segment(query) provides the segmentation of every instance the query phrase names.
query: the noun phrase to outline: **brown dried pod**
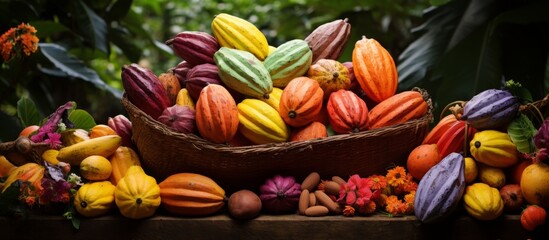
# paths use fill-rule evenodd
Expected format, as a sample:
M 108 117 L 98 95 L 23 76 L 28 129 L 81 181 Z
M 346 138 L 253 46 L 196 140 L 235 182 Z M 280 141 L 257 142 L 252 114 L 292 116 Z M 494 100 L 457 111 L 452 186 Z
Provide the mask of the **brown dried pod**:
M 337 60 L 340 56 L 350 36 L 351 26 L 347 18 L 332 21 L 321 25 L 311 32 L 305 39 L 305 40 L 309 45 L 313 53 L 313 57 L 312 61 L 313 65 L 317 60 L 322 59 L 330 59 Z

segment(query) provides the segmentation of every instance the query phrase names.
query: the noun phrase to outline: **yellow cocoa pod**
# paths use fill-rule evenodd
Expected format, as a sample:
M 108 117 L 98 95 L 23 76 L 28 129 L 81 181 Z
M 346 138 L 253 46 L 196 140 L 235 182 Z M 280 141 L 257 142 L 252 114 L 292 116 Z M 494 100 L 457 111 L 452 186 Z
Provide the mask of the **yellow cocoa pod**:
M 221 47 L 227 47 L 247 51 L 253 54 L 258 60 L 263 61 L 269 53 L 269 46 L 265 36 L 255 25 L 244 19 L 225 13 L 220 13 L 214 18 L 211 25 L 213 35 L 216 39 Z
M 465 179 L 466 183 L 469 184 L 473 183 L 477 177 L 478 173 L 478 168 L 477 163 L 474 159 L 470 157 L 466 157 L 465 159 L 464 157 L 465 169 L 464 167 Z
M 77 192 L 74 199 L 74 206 L 78 213 L 86 217 L 94 217 L 106 214 L 113 208 L 115 202 L 114 199 L 114 194 L 115 186 L 111 182 L 107 181 L 100 181 L 98 182 L 86 183 L 81 186 Z
M 494 167 L 483 164 L 478 164 L 478 177 L 480 181 L 481 182 L 486 184 L 494 188 L 498 188 L 498 189 L 504 186 L 506 182 L 505 172 L 502 168 Z
M 186 88 L 182 88 L 178 93 L 176 97 L 176 101 L 175 102 L 177 105 L 186 106 L 193 110 L 195 110 L 195 104 L 188 91 Z
M 284 142 L 288 140 L 289 136 L 289 131 L 287 126 L 277 110 L 272 107 L 268 104 L 258 99 L 246 99 L 237 105 L 238 110 L 239 130 L 246 138 L 256 144 L 260 144 L 280 142 Z
M 107 180 L 110 176 L 112 172 L 112 166 L 109 160 L 103 156 L 95 155 L 87 157 L 81 162 L 80 167 L 80 173 L 82 177 L 89 180 L 96 181 L 103 180 Z

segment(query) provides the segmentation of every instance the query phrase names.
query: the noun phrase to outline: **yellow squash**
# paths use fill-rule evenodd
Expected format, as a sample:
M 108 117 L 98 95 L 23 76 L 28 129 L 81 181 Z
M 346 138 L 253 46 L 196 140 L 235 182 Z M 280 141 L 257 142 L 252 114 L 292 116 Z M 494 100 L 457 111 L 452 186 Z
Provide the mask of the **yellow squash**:
M 484 183 L 475 183 L 466 187 L 465 192 L 463 198 L 466 211 L 473 217 L 480 220 L 492 220 L 498 217 L 502 214 L 504 205 L 498 189 L 490 186 Z
M 95 182 L 89 182 L 82 185 L 77 192 L 74 199 L 74 206 L 78 213 L 86 217 L 94 217 L 106 214 L 111 210 L 114 205 L 114 194 L 115 186 L 111 182 L 107 181 L 99 181 Z
M 477 161 L 490 166 L 503 168 L 512 166 L 518 162 L 517 149 L 515 144 L 511 140 L 509 134 L 494 130 L 485 130 L 476 133 L 470 143 L 470 150 L 471 154 Z
M 120 211 L 123 216 L 133 219 L 140 219 L 152 216 L 161 203 L 160 190 L 155 178 L 148 175 L 144 172 L 141 166 L 131 166 L 127 171 L 125 176 L 119 181 L 114 192 L 115 202 Z

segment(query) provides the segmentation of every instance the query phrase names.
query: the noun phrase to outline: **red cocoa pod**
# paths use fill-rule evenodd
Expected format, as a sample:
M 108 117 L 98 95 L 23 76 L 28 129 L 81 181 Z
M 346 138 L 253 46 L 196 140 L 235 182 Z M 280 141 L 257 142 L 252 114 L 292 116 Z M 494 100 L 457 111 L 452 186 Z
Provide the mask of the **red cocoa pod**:
M 149 69 L 138 65 L 139 64 L 132 63 L 132 64 L 123 66 L 121 76 L 124 89 L 127 97 L 130 102 L 154 119 L 157 119 L 167 107 L 171 106 L 168 96 L 164 87 L 156 75 Z
M 135 149 L 133 143 L 131 139 L 132 135 L 132 124 L 131 122 L 128 118 L 123 115 L 119 114 L 114 117 L 109 117 L 107 123 L 107 125 L 115 131 L 122 139 L 122 141 L 121 145 Z
M 194 133 L 196 129 L 195 119 L 196 115 L 195 116 L 195 111 L 186 106 L 176 105 L 172 105 L 174 106 L 169 107 L 163 111 L 162 115 L 158 116 L 158 121 L 164 124 L 174 131 L 187 134 L 190 133 Z
M 182 88 L 185 87 L 185 80 L 187 79 L 187 75 L 190 70 L 193 66 L 189 63 L 186 61 L 182 61 L 175 67 L 170 69 L 177 78 L 179 81 Z
M 193 67 L 188 71 L 185 82 L 185 86 L 189 93 L 192 99 L 196 102 L 199 96 L 202 89 L 209 84 L 216 84 L 220 85 L 225 86 L 225 85 L 221 80 L 218 74 L 219 70 L 215 64 L 205 63 Z M 227 90 L 236 102 L 240 102 L 241 99 L 243 99 L 243 95 L 238 93 L 231 89 L 226 87 Z
M 213 55 L 220 47 L 216 39 L 211 35 L 205 32 L 197 31 L 184 31 L 179 33 L 173 38 L 166 41 L 166 44 L 171 46 L 175 53 L 177 55 L 189 63 L 193 66 L 201 64 L 208 63 L 214 64 Z
M 320 59 L 330 59 L 337 60 L 340 56 L 350 36 L 351 25 L 348 23 L 348 19 L 345 18 L 322 24 L 311 32 L 305 39 L 311 48 L 313 55 L 312 64 L 313 64 Z

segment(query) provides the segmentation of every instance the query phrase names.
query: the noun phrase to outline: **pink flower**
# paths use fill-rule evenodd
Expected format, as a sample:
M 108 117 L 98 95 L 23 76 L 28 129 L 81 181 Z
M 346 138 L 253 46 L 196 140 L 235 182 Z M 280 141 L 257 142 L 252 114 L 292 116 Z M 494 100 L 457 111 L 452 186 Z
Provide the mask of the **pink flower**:
M 48 143 L 50 144 L 50 148 L 54 149 L 58 149 L 60 147 L 61 143 L 61 134 L 60 134 L 56 132 L 51 132 L 53 133 L 47 133 L 48 138 L 44 140 L 44 143 Z

